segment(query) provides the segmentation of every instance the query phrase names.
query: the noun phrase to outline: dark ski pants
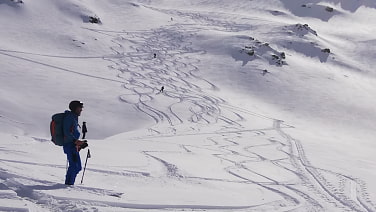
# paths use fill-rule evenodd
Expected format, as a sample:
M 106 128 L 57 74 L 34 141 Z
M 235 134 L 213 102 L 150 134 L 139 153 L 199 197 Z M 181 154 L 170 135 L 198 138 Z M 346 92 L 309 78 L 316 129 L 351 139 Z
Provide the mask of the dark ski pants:
M 66 175 L 65 184 L 70 185 L 74 185 L 77 174 L 81 171 L 82 168 L 81 161 L 79 153 L 73 143 L 66 145 L 63 146 L 64 152 L 67 156 L 67 159 L 69 164 L 68 169 Z

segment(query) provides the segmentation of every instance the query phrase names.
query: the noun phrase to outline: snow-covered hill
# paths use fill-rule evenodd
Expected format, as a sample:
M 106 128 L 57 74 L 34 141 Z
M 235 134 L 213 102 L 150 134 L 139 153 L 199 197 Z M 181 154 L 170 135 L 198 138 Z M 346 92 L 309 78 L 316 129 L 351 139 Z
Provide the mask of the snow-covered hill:
M 376 18 L 376 3 L 372 0 L 312 0 L 308 1 L 274 0 L 240 0 L 236 1 L 214 0 L 169 1 L 165 0 L 36 0 L 0 0 L 0 211 L 353 211 L 376 211 L 376 159 L 375 155 L 376 117 L 375 26 L 372 21 Z M 65 110 L 72 99 L 84 101 L 85 108 L 79 120 L 88 122 L 88 138 L 92 157 L 88 161 L 83 184 L 67 187 L 63 184 L 67 161 L 62 149 L 49 142 L 49 123 L 52 114 Z M 81 151 L 81 160 L 85 163 L 87 149 Z M 163 85 L 164 93 L 158 92 Z

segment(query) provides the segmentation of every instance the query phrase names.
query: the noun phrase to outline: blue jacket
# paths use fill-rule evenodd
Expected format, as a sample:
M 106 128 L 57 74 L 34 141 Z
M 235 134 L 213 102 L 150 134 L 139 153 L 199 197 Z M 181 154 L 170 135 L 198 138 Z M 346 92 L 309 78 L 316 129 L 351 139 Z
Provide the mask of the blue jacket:
M 65 116 L 63 124 L 64 138 L 64 147 L 66 143 L 67 144 L 71 144 L 78 139 L 79 139 L 80 135 L 80 127 L 78 123 L 78 116 L 72 112 L 68 110 L 65 111 Z

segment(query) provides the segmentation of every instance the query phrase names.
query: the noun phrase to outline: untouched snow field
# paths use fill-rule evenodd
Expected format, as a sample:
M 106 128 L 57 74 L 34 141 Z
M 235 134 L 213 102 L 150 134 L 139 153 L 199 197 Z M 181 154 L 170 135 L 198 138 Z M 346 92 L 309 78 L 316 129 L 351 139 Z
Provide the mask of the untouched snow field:
M 372 0 L 236 0 L 192 0 L 188 1 L 148 0 L 0 0 L 0 211 L 243 211 L 343 211 L 376 212 L 376 69 L 376 24 L 376 2 Z M 89 146 L 92 157 L 88 159 L 84 179 L 81 185 L 82 172 L 78 175 L 75 186 L 65 186 L 66 158 L 61 148 L 49 141 L 49 123 L 52 115 L 67 109 L 69 102 L 75 98 L 84 102 L 84 109 L 80 121 L 87 121 Z M 88 148 L 81 151 L 81 159 L 84 166 Z M 163 85 L 165 92 L 158 92 Z M 98 23 L 90 23 L 98 17 Z

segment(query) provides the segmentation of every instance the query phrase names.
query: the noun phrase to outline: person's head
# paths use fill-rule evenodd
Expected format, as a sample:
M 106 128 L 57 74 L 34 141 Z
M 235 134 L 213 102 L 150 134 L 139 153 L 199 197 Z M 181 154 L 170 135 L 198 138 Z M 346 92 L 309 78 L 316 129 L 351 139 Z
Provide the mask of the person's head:
M 80 116 L 82 111 L 83 105 L 84 104 L 80 101 L 76 100 L 72 101 L 71 101 L 69 105 L 69 109 L 78 116 Z

